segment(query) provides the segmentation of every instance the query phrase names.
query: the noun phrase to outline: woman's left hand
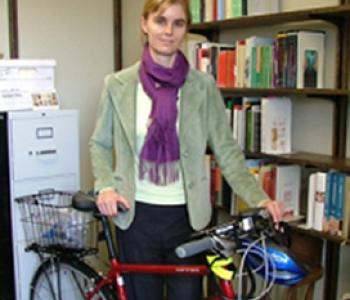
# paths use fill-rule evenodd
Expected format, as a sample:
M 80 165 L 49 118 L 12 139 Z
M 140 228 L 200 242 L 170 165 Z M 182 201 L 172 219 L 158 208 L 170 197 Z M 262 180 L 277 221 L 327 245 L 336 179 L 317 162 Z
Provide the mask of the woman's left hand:
M 283 210 L 284 212 L 283 204 L 282 202 L 274 200 L 266 200 L 261 206 L 265 208 L 269 213 L 271 216 L 273 220 L 273 222 L 277 224 L 283 220 Z

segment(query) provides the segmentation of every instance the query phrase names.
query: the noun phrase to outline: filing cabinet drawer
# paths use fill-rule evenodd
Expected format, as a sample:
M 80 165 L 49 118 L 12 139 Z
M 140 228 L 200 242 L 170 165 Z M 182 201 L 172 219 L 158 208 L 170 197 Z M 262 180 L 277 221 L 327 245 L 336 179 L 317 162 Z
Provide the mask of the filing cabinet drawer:
M 12 175 L 14 180 L 21 180 L 31 178 L 44 177 L 70 173 L 76 174 L 79 170 L 78 152 L 79 148 L 78 120 L 76 111 L 54 111 L 50 112 L 39 112 L 27 113 L 25 118 L 16 118 L 17 113 L 14 113 L 14 118 L 12 118 L 10 127 L 13 146 L 11 150 L 13 162 L 13 173 Z

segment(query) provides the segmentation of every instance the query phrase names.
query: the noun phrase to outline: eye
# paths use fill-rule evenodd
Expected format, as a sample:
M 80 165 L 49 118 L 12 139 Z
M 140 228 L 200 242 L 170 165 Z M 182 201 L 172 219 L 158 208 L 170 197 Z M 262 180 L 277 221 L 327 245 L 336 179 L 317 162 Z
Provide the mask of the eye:
M 185 20 L 181 19 L 175 21 L 175 26 L 177 27 L 181 27 L 181 28 L 186 26 L 186 24 Z
M 165 24 L 166 22 L 166 18 L 165 18 L 162 16 L 158 16 L 154 18 L 155 22 L 155 23 L 160 24 Z

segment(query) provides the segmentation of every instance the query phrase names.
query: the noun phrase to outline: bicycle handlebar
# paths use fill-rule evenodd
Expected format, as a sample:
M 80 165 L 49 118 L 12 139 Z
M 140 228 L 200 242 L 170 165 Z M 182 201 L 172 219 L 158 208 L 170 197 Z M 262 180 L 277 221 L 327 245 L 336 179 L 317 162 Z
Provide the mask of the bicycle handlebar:
M 191 256 L 209 250 L 219 253 L 224 256 L 228 257 L 241 246 L 243 240 L 249 238 L 257 238 L 263 235 L 267 236 L 269 238 L 273 238 L 276 234 L 275 230 L 274 230 L 271 218 L 265 209 L 255 208 L 241 213 L 237 215 L 232 216 L 232 221 L 228 223 L 206 229 L 193 234 L 191 238 L 198 238 L 178 246 L 175 250 L 178 257 L 183 258 Z
M 191 241 L 187 243 L 181 245 L 176 248 L 175 251 L 176 255 L 180 258 L 186 258 L 213 248 L 215 243 L 214 239 L 211 237 L 204 237 L 204 238 L 197 240 Z
M 76 209 L 80 211 L 87 212 L 94 212 L 95 214 L 99 214 L 99 212 L 98 208 L 96 204 L 96 200 L 95 196 L 91 196 L 81 191 L 79 191 L 73 195 L 72 202 L 72 206 Z M 118 213 L 119 212 L 123 213 L 128 211 L 128 209 L 123 206 L 119 203 L 117 205 L 118 209 Z

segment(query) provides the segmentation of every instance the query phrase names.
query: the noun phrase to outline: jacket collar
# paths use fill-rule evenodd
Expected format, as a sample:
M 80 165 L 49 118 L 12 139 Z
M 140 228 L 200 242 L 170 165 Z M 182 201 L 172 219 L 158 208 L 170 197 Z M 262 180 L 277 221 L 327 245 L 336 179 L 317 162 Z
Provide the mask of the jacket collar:
M 118 84 L 113 86 L 111 92 L 114 106 L 126 135 L 132 151 L 135 153 L 135 144 L 136 138 L 135 134 L 136 126 L 136 106 L 137 86 L 139 82 L 138 70 L 139 70 L 140 63 L 138 62 L 132 66 L 113 75 Z M 186 135 L 191 133 L 191 126 L 192 114 L 196 112 L 202 102 L 205 98 L 205 87 L 203 86 L 203 82 L 197 79 L 195 73 L 196 71 L 190 69 L 190 70 L 185 83 L 181 91 L 180 114 L 180 132 L 179 137 L 180 141 L 183 140 Z

